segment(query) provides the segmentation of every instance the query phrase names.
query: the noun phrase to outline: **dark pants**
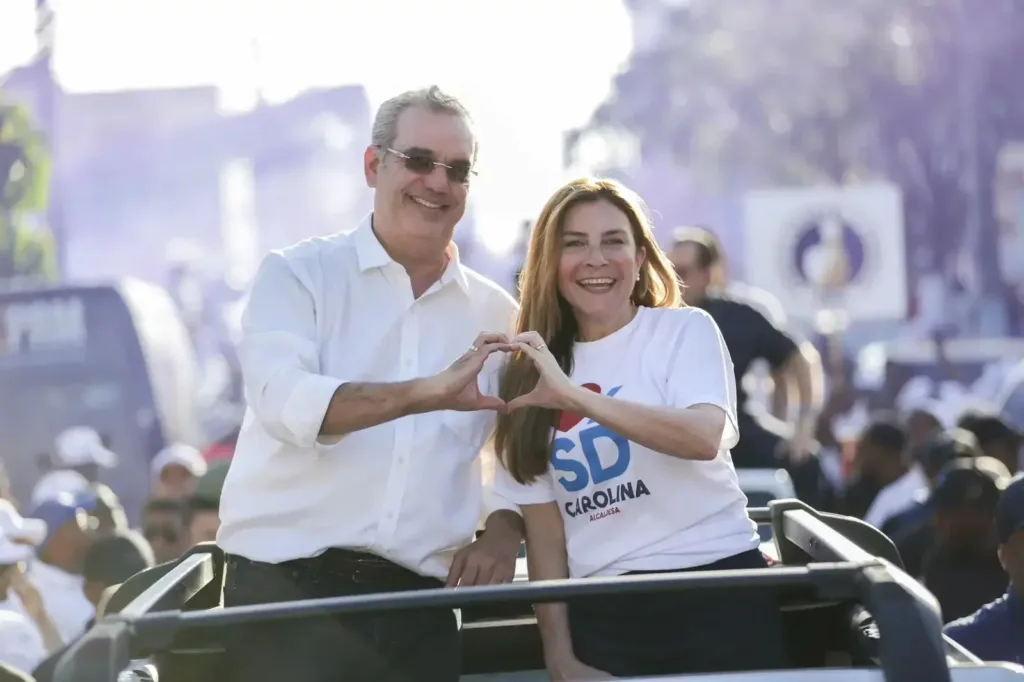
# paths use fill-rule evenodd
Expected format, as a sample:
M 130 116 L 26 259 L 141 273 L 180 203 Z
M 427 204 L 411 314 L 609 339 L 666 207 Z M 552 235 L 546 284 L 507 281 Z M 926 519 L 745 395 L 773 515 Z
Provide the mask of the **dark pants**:
M 362 615 L 305 617 L 267 623 L 238 626 L 229 636 L 228 650 L 229 680 L 240 682 L 458 682 L 461 665 L 460 635 L 454 611 L 433 609 Z M 441 581 L 419 575 L 374 556 L 334 548 L 317 557 L 274 564 L 255 562 L 229 554 L 223 602 L 225 607 L 440 587 Z
M 710 590 L 603 597 L 569 603 L 569 619 L 574 651 L 579 661 L 618 677 L 672 675 L 694 673 L 780 669 L 787 667 L 781 616 L 776 595 L 762 590 L 728 588 Z M 769 568 L 760 551 L 753 550 L 711 564 L 682 571 Z

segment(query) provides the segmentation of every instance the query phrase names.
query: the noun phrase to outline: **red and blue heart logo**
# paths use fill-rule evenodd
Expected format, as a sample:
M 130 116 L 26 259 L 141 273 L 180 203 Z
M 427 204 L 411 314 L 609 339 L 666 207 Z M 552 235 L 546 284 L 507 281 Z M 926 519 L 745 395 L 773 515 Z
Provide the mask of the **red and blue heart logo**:
M 558 424 L 557 428 L 559 432 L 567 432 L 572 430 L 583 418 L 582 416 L 571 412 L 562 411 L 559 415 Z M 593 392 L 600 394 L 602 391 L 599 385 L 592 383 L 584 383 L 582 387 Z

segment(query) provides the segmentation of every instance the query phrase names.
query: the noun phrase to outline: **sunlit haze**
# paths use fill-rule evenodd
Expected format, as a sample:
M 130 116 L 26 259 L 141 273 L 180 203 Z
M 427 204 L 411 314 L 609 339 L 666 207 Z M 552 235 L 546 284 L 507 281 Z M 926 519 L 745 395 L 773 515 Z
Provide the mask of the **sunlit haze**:
M 252 104 L 258 87 L 270 102 L 285 100 L 310 87 L 363 83 L 374 107 L 397 91 L 435 83 L 463 97 L 474 113 L 482 144 L 478 179 L 472 194 L 479 232 L 489 247 L 499 252 L 514 243 L 521 220 L 535 212 L 563 177 L 562 131 L 584 122 L 609 89 L 611 78 L 632 50 L 631 23 L 622 0 L 522 0 L 516 4 L 460 0 L 394 0 L 327 2 L 320 0 L 77 0 L 54 3 L 56 15 L 55 71 L 64 88 L 76 92 L 218 84 L 223 90 L 227 107 L 244 108 Z M 34 48 L 34 0 L 3 0 L 0 4 L 0 73 L 31 58 Z

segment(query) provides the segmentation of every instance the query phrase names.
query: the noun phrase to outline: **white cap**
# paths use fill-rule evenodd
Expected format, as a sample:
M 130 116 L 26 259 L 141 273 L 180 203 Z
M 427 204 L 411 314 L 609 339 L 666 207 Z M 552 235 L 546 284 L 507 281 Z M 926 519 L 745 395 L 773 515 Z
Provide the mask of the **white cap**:
M 46 501 L 57 499 L 64 494 L 76 496 L 88 490 L 90 483 L 82 474 L 72 470 L 62 469 L 48 472 L 41 477 L 34 488 L 31 495 L 31 503 L 34 508 Z
M 35 625 L 22 613 L 12 610 L 0 610 L 0 662 L 21 671 L 31 672 L 44 660 L 47 654 L 41 635 Z
M 157 480 L 165 468 L 172 465 L 182 466 L 194 476 L 200 477 L 207 472 L 207 462 L 199 450 L 186 444 L 176 443 L 161 450 L 151 462 L 151 473 Z
M 42 519 L 24 518 L 9 500 L 0 499 L 0 537 L 37 546 L 43 542 L 47 533 L 47 524 Z
M 67 429 L 58 435 L 55 442 L 55 453 L 58 465 L 68 467 L 73 467 L 91 464 L 95 464 L 107 468 L 111 468 L 117 465 L 117 456 L 104 445 L 98 431 L 89 427 L 80 426 Z

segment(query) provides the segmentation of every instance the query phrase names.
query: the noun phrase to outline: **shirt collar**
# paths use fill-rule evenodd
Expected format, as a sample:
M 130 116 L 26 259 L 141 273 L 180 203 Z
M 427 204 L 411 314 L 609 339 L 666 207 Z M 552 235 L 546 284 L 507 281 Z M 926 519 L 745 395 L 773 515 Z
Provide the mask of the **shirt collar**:
M 384 267 L 393 261 L 373 231 L 372 212 L 362 221 L 353 233 L 353 239 L 360 271 L 365 272 L 371 269 Z M 461 262 L 457 245 L 453 242 L 448 246 L 449 262 L 439 281 L 442 286 L 454 281 L 464 293 L 468 293 L 468 280 Z

